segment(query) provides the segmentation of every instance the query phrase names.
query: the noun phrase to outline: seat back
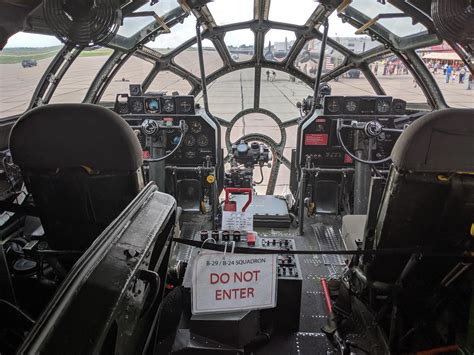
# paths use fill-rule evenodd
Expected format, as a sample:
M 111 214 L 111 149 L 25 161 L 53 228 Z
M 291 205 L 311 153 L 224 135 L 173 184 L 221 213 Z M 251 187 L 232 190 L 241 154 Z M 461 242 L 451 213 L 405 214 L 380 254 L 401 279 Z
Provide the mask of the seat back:
M 428 114 L 416 121 L 401 135 L 392 152 L 393 163 L 377 217 L 374 247 L 378 249 L 420 247 L 446 252 L 460 248 L 471 239 L 471 227 L 474 221 L 474 109 L 445 109 Z M 388 282 L 395 282 L 400 275 L 410 256 L 405 257 L 384 255 L 373 258 L 369 270 L 373 279 Z M 426 258 L 414 274 L 421 277 L 418 282 L 429 284 L 438 283 L 446 273 L 446 269 L 453 266 L 455 261 L 448 258 Z
M 32 195 L 45 231 L 45 239 L 53 249 L 85 250 L 92 242 L 130 202 L 137 194 L 143 186 L 140 168 L 142 164 L 142 154 L 139 142 L 133 131 L 123 119 L 112 111 L 100 106 L 87 104 L 56 104 L 42 106 L 29 111 L 20 118 L 13 128 L 10 137 L 10 148 L 14 162 L 20 166 L 27 189 Z

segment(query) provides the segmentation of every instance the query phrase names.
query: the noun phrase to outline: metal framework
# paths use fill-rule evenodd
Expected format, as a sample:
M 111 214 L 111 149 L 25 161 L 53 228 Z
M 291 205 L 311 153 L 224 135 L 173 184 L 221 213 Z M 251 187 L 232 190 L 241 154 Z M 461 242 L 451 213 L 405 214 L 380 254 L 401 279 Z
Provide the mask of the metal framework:
M 231 147 L 230 132 L 234 123 L 241 117 L 250 113 L 261 113 L 267 115 L 279 125 L 282 135 L 282 141 L 278 143 L 259 134 L 249 135 L 243 139 L 254 139 L 266 142 L 271 146 L 277 159 L 273 166 L 267 193 L 273 193 L 280 164 L 282 163 L 289 167 L 289 160 L 282 155 L 286 140 L 285 128 L 298 124 L 298 116 L 284 123 L 273 113 L 260 107 L 261 76 L 262 68 L 274 69 L 290 74 L 305 83 L 310 88 L 314 87 L 314 79 L 297 69 L 293 63 L 309 40 L 321 40 L 323 35 L 318 29 L 336 9 L 340 1 L 327 1 L 315 6 L 314 11 L 303 26 L 269 20 L 269 12 L 271 0 L 255 0 L 253 20 L 218 27 L 209 8 L 205 5 L 191 12 L 203 27 L 202 38 L 212 42 L 223 63 L 223 67 L 208 75 L 205 80 L 209 84 L 221 77 L 234 71 L 250 68 L 255 69 L 254 86 L 254 107 L 237 113 L 230 122 L 221 118 L 215 117 L 226 129 L 226 146 Z M 321 76 L 321 81 L 326 82 L 334 79 L 351 69 L 356 68 L 361 70 L 376 94 L 385 94 L 384 89 L 368 67 L 369 63 L 394 54 L 402 60 L 424 93 L 431 108 L 443 108 L 447 105 L 436 82 L 416 53 L 416 48 L 440 43 L 431 18 L 405 0 L 387 0 L 393 5 L 412 18 L 414 23 L 421 23 L 428 29 L 422 44 L 416 36 L 399 38 L 374 21 L 362 32 L 382 44 L 361 54 L 354 53 L 333 39 L 329 38 L 327 44 L 345 56 L 343 63 Z M 187 81 L 191 87 L 190 95 L 198 95 L 202 90 L 200 78 L 176 63 L 175 57 L 196 43 L 196 37 L 189 39 L 167 54 L 162 54 L 151 48 L 145 47 L 147 43 L 185 19 L 189 14 L 186 9 L 178 8 L 165 15 L 161 20 L 161 24 L 157 21 L 148 25 L 129 39 L 118 38 L 108 46 L 115 50 L 97 74 L 85 97 L 84 102 L 99 103 L 103 93 L 114 76 L 132 55 L 152 63 L 153 67 L 141 84 L 146 91 L 160 71 L 169 71 Z M 65 72 L 80 53 L 82 48 L 64 47 L 53 60 L 37 87 L 30 104 L 30 108 L 43 103 L 48 103 Z M 293 31 L 297 37 L 285 60 L 279 62 L 268 61 L 263 57 L 265 36 L 270 29 Z M 224 39 L 226 32 L 249 28 L 254 34 L 254 56 L 247 61 L 237 62 L 232 59 Z M 341 20 L 359 29 L 372 20 L 368 16 L 349 6 L 337 13 Z M 145 0 L 134 0 L 123 9 L 126 17 L 148 1 Z M 473 71 L 466 52 L 454 43 L 449 43 Z

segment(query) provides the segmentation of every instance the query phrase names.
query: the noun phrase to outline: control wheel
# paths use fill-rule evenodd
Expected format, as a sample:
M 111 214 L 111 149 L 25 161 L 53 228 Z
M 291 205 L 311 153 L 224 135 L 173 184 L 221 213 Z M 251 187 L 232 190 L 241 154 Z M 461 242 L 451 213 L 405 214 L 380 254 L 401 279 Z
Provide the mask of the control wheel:
M 381 134 L 388 133 L 392 133 L 401 134 L 404 129 L 388 128 L 384 127 L 379 121 L 375 120 L 367 122 L 361 122 L 352 120 L 350 124 L 345 124 L 343 119 L 338 119 L 337 122 L 337 130 L 336 128 L 337 138 L 339 143 L 345 152 L 347 154 L 353 159 L 361 163 L 366 164 L 372 165 L 384 163 L 390 161 L 390 156 L 379 160 L 365 160 L 358 157 L 352 152 L 348 149 L 343 140 L 340 132 L 344 129 L 350 129 L 354 131 L 361 131 L 369 141 L 369 152 L 374 143 L 375 144 L 375 140 L 384 136 Z

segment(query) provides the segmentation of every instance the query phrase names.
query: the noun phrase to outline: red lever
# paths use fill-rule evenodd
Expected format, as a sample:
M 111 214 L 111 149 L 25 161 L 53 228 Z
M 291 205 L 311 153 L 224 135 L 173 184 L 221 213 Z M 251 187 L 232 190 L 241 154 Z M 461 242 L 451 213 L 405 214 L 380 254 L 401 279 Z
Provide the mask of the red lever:
M 242 212 L 246 212 L 245 211 L 252 201 L 252 195 L 253 191 L 252 188 L 225 188 L 225 206 L 231 205 L 232 203 L 229 199 L 229 194 L 232 193 L 247 193 L 248 195 L 248 199 L 246 203 L 242 208 Z

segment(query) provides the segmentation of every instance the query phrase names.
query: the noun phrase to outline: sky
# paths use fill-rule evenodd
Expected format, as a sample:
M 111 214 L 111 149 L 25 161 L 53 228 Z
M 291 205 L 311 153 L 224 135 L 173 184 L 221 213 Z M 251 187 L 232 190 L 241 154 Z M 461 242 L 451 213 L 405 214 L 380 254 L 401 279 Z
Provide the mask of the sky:
M 269 19 L 274 21 L 291 23 L 300 25 L 304 24 L 314 10 L 319 4 L 314 0 L 271 0 Z M 253 12 L 254 0 L 217 0 L 207 4 L 218 25 L 222 25 L 249 20 L 253 19 Z M 195 16 L 189 16 L 184 22 L 173 27 L 171 33 L 160 35 L 155 41 L 147 44 L 151 47 L 162 48 L 173 48 L 195 35 Z M 46 47 L 60 44 L 59 40 L 51 36 L 19 33 L 10 38 L 6 47 Z M 351 25 L 343 23 L 335 13 L 329 18 L 329 36 L 334 37 L 344 37 L 355 36 L 355 30 Z M 253 34 L 250 30 L 240 30 L 227 33 L 225 40 L 228 45 L 238 46 L 242 44 L 250 45 L 254 43 Z M 135 32 L 153 19 L 149 18 L 141 18 L 127 19 L 124 25 L 120 29 L 119 34 L 128 35 Z M 140 10 L 145 11 L 154 10 L 157 14 L 162 15 L 177 6 L 176 0 L 161 0 L 154 6 L 146 5 Z M 289 41 L 295 38 L 294 33 L 280 30 L 269 30 L 264 42 L 284 41 L 286 36 Z M 377 2 L 374 0 L 355 0 L 354 3 L 364 4 L 368 2 L 372 4 Z M 379 7 L 383 5 L 378 4 L 374 10 L 380 11 Z

